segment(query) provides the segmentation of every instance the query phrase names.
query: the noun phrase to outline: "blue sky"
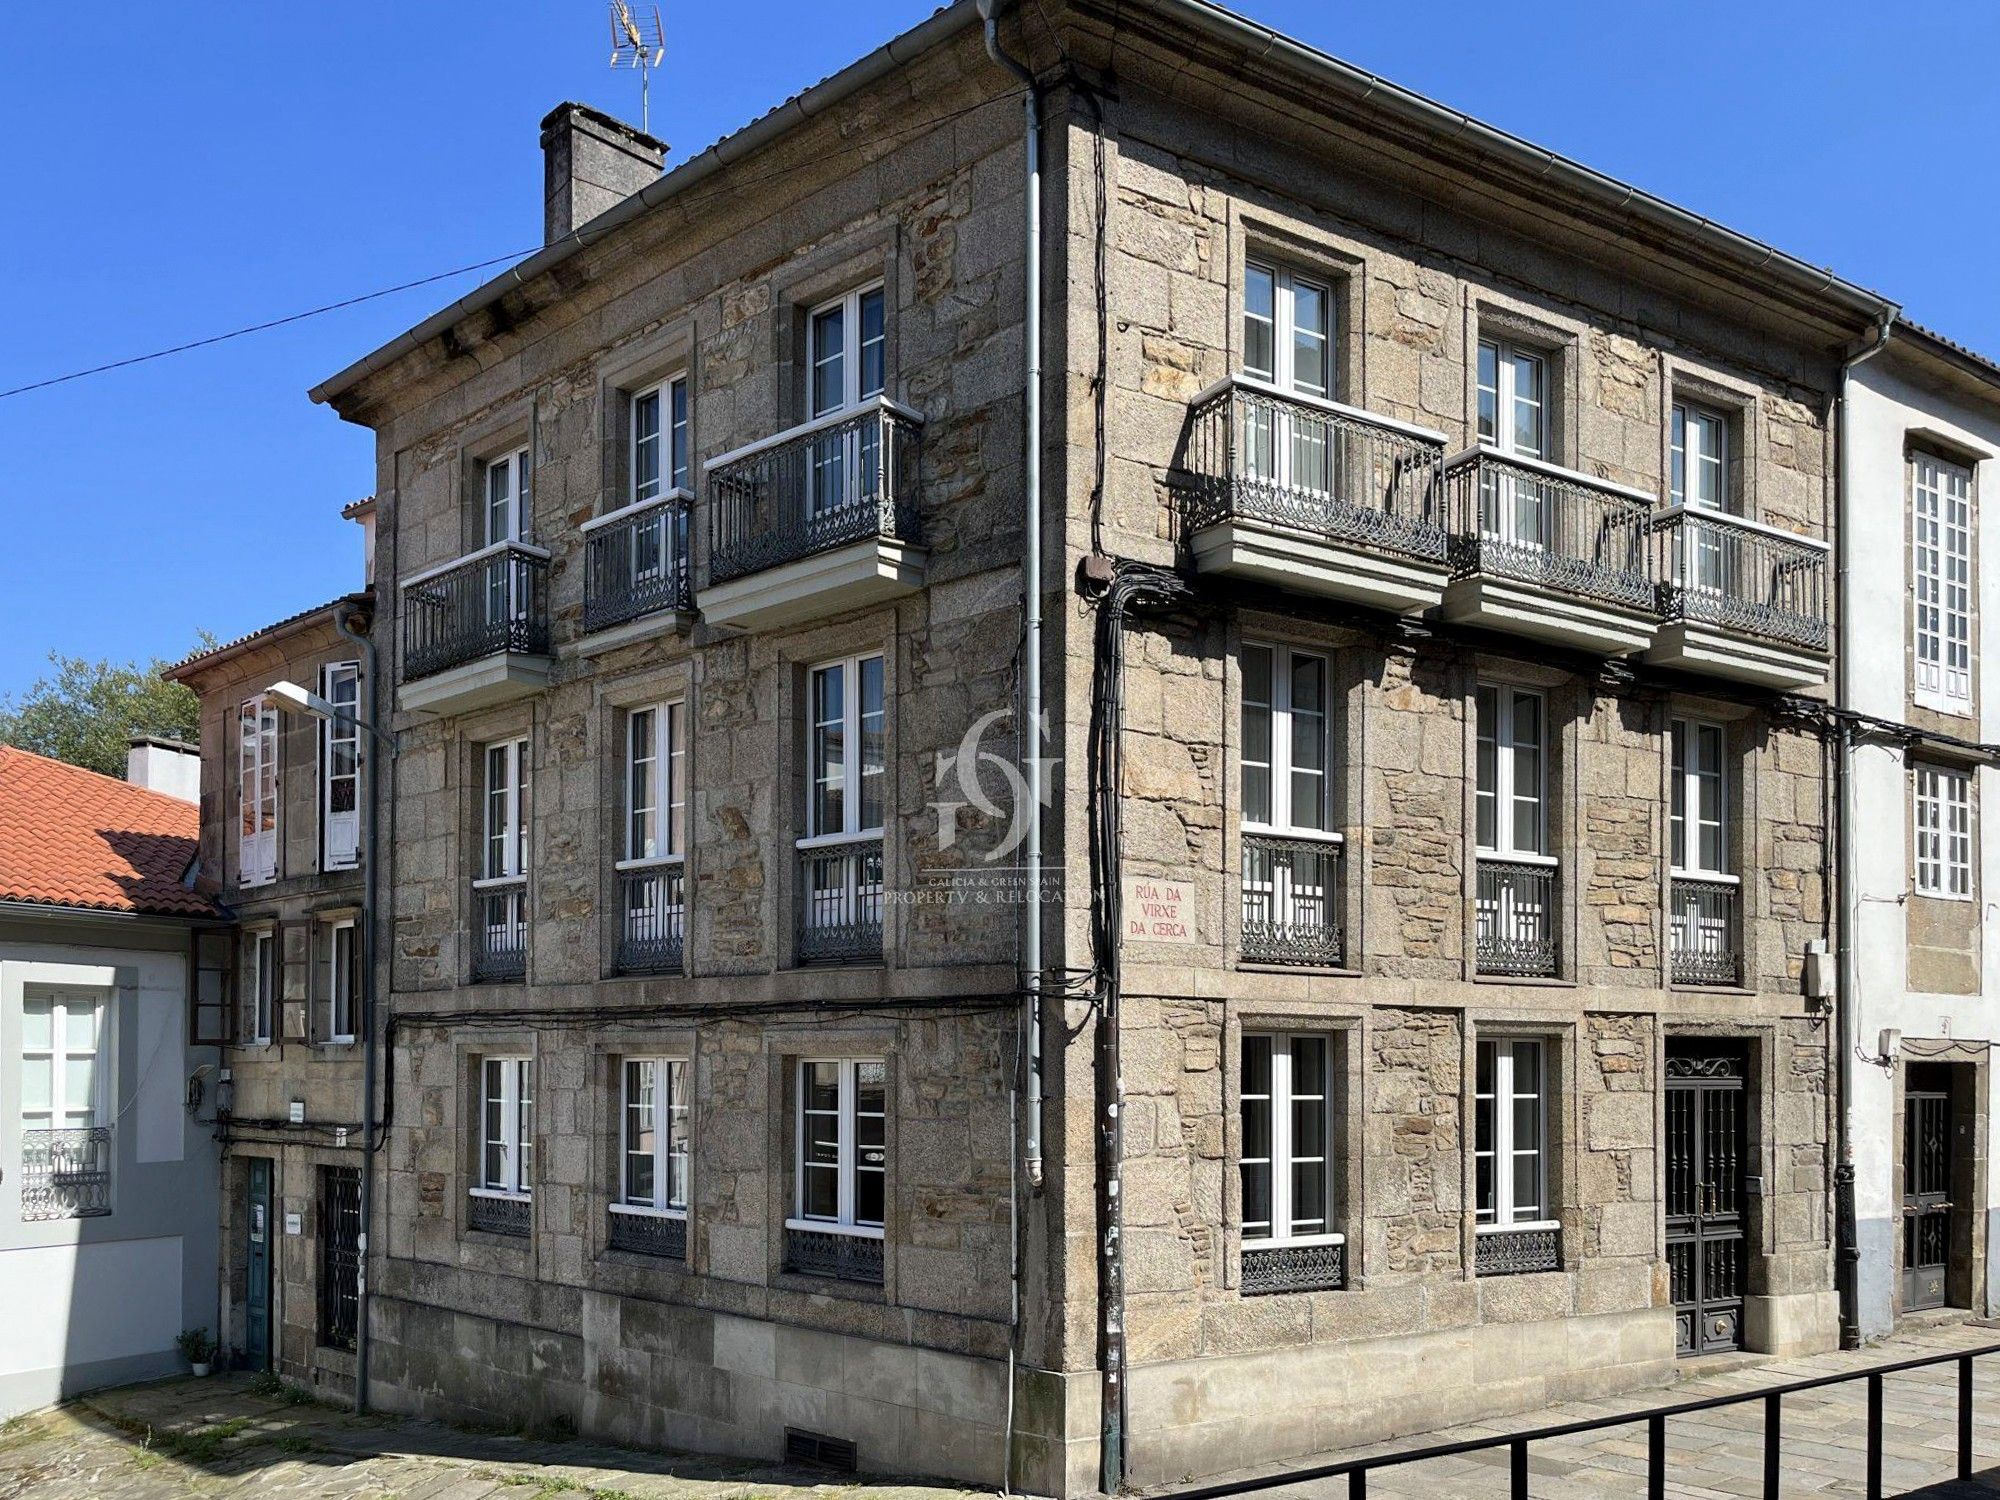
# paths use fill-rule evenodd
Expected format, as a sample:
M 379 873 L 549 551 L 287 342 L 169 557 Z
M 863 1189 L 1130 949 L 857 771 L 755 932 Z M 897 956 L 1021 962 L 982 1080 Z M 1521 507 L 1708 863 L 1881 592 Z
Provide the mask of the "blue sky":
M 540 226 L 539 117 L 565 97 L 637 117 L 637 79 L 607 70 L 607 23 L 599 0 L 487 0 L 479 5 L 112 3 L 94 8 L 23 3 L 0 7 L 0 87 L 11 121 L 0 186 L 9 210 L 0 244 L 0 389 L 225 330 L 536 245 Z M 1911 315 L 1989 353 L 2000 353 L 2000 157 L 1991 149 L 2000 108 L 2000 6 L 1977 0 L 1628 4 L 1542 0 L 1528 9 L 1454 0 L 1394 4 L 1237 0 L 1254 18 L 1900 299 Z M 485 272 L 169 360 L 1 401 L 0 695 L 26 687 L 51 651 L 118 658 L 181 655 L 204 628 L 228 638 L 341 592 L 359 581 L 359 533 L 336 512 L 372 486 L 371 436 L 306 401 L 305 389 L 479 282 Z M 671 53 L 654 87 L 654 128 L 683 158 L 928 14 L 932 0 L 849 0 L 835 8 L 793 0 L 664 5 Z

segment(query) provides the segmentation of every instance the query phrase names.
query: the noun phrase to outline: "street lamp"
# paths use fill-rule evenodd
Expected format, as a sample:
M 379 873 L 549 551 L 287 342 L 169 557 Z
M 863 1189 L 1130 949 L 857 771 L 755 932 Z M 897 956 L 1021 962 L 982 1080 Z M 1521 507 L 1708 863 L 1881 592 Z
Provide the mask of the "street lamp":
M 370 1300 L 368 1281 L 368 1260 L 372 1219 L 372 1164 L 376 1148 L 375 1101 L 378 1054 L 376 1013 L 377 793 L 373 766 L 367 766 L 367 808 L 363 819 L 361 909 L 363 1049 L 362 1108 L 362 1156 L 357 1255 L 356 1360 L 355 1404 L 358 1411 L 367 1410 Z M 281 710 L 329 723 L 350 725 L 371 735 L 393 761 L 396 755 L 396 740 L 373 723 L 290 680 L 278 680 L 265 691 Z M 336 628 L 368 650 L 371 692 L 376 664 L 372 642 L 337 618 Z

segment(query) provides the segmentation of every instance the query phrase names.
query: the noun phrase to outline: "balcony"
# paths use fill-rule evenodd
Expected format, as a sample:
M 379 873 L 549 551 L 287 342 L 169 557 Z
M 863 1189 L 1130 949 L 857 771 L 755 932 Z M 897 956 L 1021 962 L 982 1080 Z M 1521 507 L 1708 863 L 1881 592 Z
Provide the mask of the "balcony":
M 1669 924 L 1671 983 L 1691 986 L 1734 987 L 1742 984 L 1743 962 L 1740 916 L 1740 883 L 1735 876 L 1675 872 L 1670 879 Z
M 1195 399 L 1187 467 L 1194 480 L 1185 520 L 1197 569 L 1397 613 L 1416 613 L 1439 604 L 1448 577 L 1442 482 L 1443 435 L 1350 407 L 1287 392 L 1239 374 L 1214 385 Z
M 593 656 L 640 639 L 681 630 L 693 610 L 688 546 L 691 495 L 683 489 L 600 516 L 582 524 L 585 558 L 582 656 Z
M 1549 978 L 1558 975 L 1560 955 L 1557 933 L 1558 866 L 1554 860 L 1538 856 L 1495 856 L 1483 852 L 1477 855 L 1475 915 L 1475 965 L 1478 974 L 1511 977 Z
M 1654 501 L 1648 495 L 1549 464 L 1479 447 L 1445 461 L 1444 480 L 1454 531 L 1452 581 L 1444 591 L 1444 618 L 1606 656 L 1628 656 L 1646 648 L 1654 638 L 1656 594 L 1648 558 L 1647 529 Z
M 624 975 L 680 973 L 683 967 L 685 912 L 683 864 L 678 860 L 621 869 L 618 875 L 621 921 L 614 959 L 616 971 Z
M 1645 658 L 1648 662 L 1777 689 L 1798 689 L 1826 681 L 1828 648 L 1828 544 L 1722 512 L 1675 506 L 1657 514 L 1651 521 L 1661 625 Z
M 880 963 L 883 952 L 883 842 L 877 836 L 863 840 L 806 841 L 799 850 L 800 898 L 797 951 L 799 964 Z
M 516 699 L 540 691 L 547 683 L 551 666 L 548 597 L 548 552 L 531 544 L 505 541 L 402 581 L 402 675 L 397 704 L 404 710 L 455 714 Z
M 1287 836 L 1247 832 L 1242 835 L 1242 910 L 1239 950 L 1244 961 L 1340 968 L 1345 954 L 1338 910 L 1343 848 L 1338 835 Z
M 510 982 L 524 979 L 527 938 L 525 878 L 511 877 L 474 882 L 470 977 L 473 982 Z
M 922 417 L 882 396 L 715 458 L 706 464 L 710 522 L 708 579 L 696 602 L 707 623 L 757 628 L 790 624 L 879 603 L 923 588 L 928 556 L 915 542 Z
M 112 1137 L 110 1127 L 24 1129 L 21 1134 L 20 1217 L 25 1221 L 51 1221 L 108 1215 L 111 1211 Z

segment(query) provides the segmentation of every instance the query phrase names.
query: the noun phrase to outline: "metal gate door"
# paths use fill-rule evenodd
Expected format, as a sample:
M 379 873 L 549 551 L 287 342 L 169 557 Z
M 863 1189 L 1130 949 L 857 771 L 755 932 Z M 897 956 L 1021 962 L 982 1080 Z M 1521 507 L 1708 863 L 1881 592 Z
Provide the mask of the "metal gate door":
M 352 1351 L 355 1343 L 359 1282 L 360 1176 L 358 1168 L 324 1167 L 320 1169 L 319 1219 L 320 1253 L 318 1297 L 318 1342 L 323 1346 Z
M 1668 1264 L 1677 1319 L 1677 1349 L 1682 1356 L 1740 1349 L 1746 1251 L 1744 1230 L 1745 1088 L 1746 1057 L 1743 1049 L 1715 1044 L 1670 1044 L 1667 1062 L 1665 1187 Z
M 1904 1306 L 1907 1311 L 1944 1306 L 1951 1236 L 1951 1105 L 1949 1093 L 1940 1091 L 1913 1091 L 1906 1093 L 1904 1185 Z
M 247 1160 L 246 1225 L 246 1292 L 244 1322 L 244 1356 L 249 1369 L 261 1371 L 270 1368 L 272 1163 L 269 1159 L 254 1158 Z

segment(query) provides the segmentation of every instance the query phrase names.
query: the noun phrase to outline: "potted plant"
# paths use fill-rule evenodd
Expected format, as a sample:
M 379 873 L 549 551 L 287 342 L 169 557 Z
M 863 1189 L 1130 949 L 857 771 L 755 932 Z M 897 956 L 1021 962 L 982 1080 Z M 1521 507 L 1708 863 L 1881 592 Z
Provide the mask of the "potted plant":
M 209 1337 L 206 1328 L 184 1330 L 177 1338 L 177 1344 L 183 1356 L 189 1363 L 193 1376 L 204 1377 L 210 1374 L 211 1363 L 217 1351 L 217 1346 Z

